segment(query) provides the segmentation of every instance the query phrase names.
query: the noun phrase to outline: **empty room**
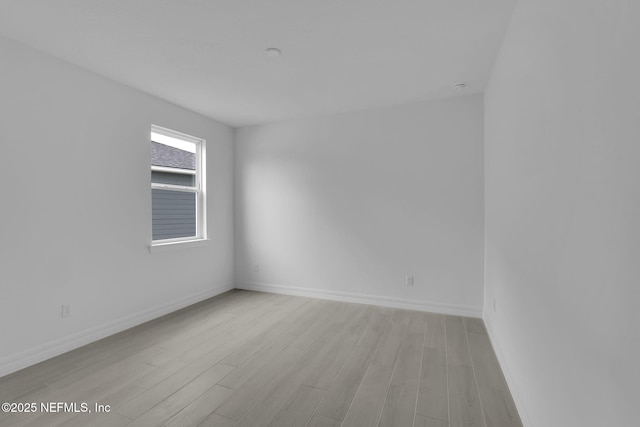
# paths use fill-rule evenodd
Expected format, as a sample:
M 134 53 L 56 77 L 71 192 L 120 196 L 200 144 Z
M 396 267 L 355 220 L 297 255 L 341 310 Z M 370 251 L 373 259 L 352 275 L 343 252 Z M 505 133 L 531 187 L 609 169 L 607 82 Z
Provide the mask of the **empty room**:
M 0 218 L 0 427 L 52 426 L 531 427 L 637 427 L 640 386 L 640 2 L 631 0 L 0 0 L 0 174 L 3 184 Z

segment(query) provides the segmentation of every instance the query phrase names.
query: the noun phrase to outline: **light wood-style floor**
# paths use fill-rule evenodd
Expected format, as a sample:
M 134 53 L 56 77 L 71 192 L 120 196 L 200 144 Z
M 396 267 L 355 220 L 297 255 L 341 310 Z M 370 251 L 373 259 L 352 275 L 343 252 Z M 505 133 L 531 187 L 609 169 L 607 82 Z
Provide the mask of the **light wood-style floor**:
M 15 373 L 0 379 L 0 402 L 42 403 L 47 402 L 87 403 L 92 411 L 95 403 L 110 405 L 110 413 L 0 413 L 0 426 L 221 426 L 282 426 L 303 427 L 342 426 L 499 427 L 522 426 L 481 320 L 428 313 L 298 297 L 235 290 Z

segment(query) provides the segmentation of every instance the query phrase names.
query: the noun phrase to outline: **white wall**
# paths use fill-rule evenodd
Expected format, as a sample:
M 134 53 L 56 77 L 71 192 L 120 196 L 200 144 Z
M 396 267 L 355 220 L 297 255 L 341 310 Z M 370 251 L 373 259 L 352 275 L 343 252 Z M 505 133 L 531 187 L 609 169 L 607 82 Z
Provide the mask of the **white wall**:
M 0 220 L 0 337 L 0 375 L 153 316 L 231 287 L 233 279 L 233 214 L 232 197 L 233 131 L 226 126 L 57 60 L 5 39 L 0 39 L 0 174 L 2 185 Z M 205 247 L 150 254 L 147 246 L 151 239 L 150 154 L 149 131 L 152 123 L 206 138 L 208 153 L 208 215 L 211 244 Z M 72 304 L 73 316 L 62 319 L 60 313 L 62 303 Z
M 336 116 L 238 129 L 236 139 L 236 279 L 242 287 L 367 301 L 480 315 L 483 295 L 483 121 L 481 96 L 467 96 L 444 100 L 341 114 Z M 405 274 L 415 275 L 415 286 L 405 286 Z M 260 264 L 260 272 L 253 271 L 256 264 Z
M 640 24 L 640 2 L 628 0 L 520 0 L 485 95 L 486 193 L 486 291 L 485 318 L 527 425 L 543 427 L 638 426 L 637 406 L 640 401 L 640 209 Z M 496 298 L 496 312 L 491 308 Z

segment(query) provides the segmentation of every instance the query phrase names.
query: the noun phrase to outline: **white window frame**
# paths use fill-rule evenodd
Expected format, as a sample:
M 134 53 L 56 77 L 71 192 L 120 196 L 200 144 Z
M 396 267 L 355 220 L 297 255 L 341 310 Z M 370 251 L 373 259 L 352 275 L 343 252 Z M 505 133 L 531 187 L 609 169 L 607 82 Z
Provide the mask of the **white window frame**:
M 208 240 L 207 234 L 206 209 L 206 139 L 195 137 L 184 133 L 152 124 L 150 132 L 192 143 L 196 146 L 195 161 L 195 172 L 191 171 L 184 171 L 184 173 L 195 175 L 195 185 L 192 187 L 179 185 L 156 183 L 151 182 L 151 190 L 155 189 L 188 192 L 196 194 L 196 235 L 192 236 L 177 238 L 157 240 L 151 240 L 150 251 L 154 252 L 158 250 L 162 250 L 190 246 L 203 246 Z M 172 168 L 167 168 L 155 166 L 151 166 L 150 171 L 170 172 Z M 152 141 L 150 133 L 150 143 Z

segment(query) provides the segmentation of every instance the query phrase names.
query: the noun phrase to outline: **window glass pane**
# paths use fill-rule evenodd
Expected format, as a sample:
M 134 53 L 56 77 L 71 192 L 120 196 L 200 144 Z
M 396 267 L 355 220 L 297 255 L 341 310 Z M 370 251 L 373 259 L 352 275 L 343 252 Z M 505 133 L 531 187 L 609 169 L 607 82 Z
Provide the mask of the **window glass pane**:
M 167 190 L 152 189 L 152 236 L 153 240 L 158 240 L 185 237 L 192 237 L 196 235 L 196 194 L 189 192 L 183 192 Z
M 191 187 L 195 186 L 195 175 L 191 174 L 175 173 L 152 171 L 152 183 L 172 184 L 174 185 L 191 186 Z

